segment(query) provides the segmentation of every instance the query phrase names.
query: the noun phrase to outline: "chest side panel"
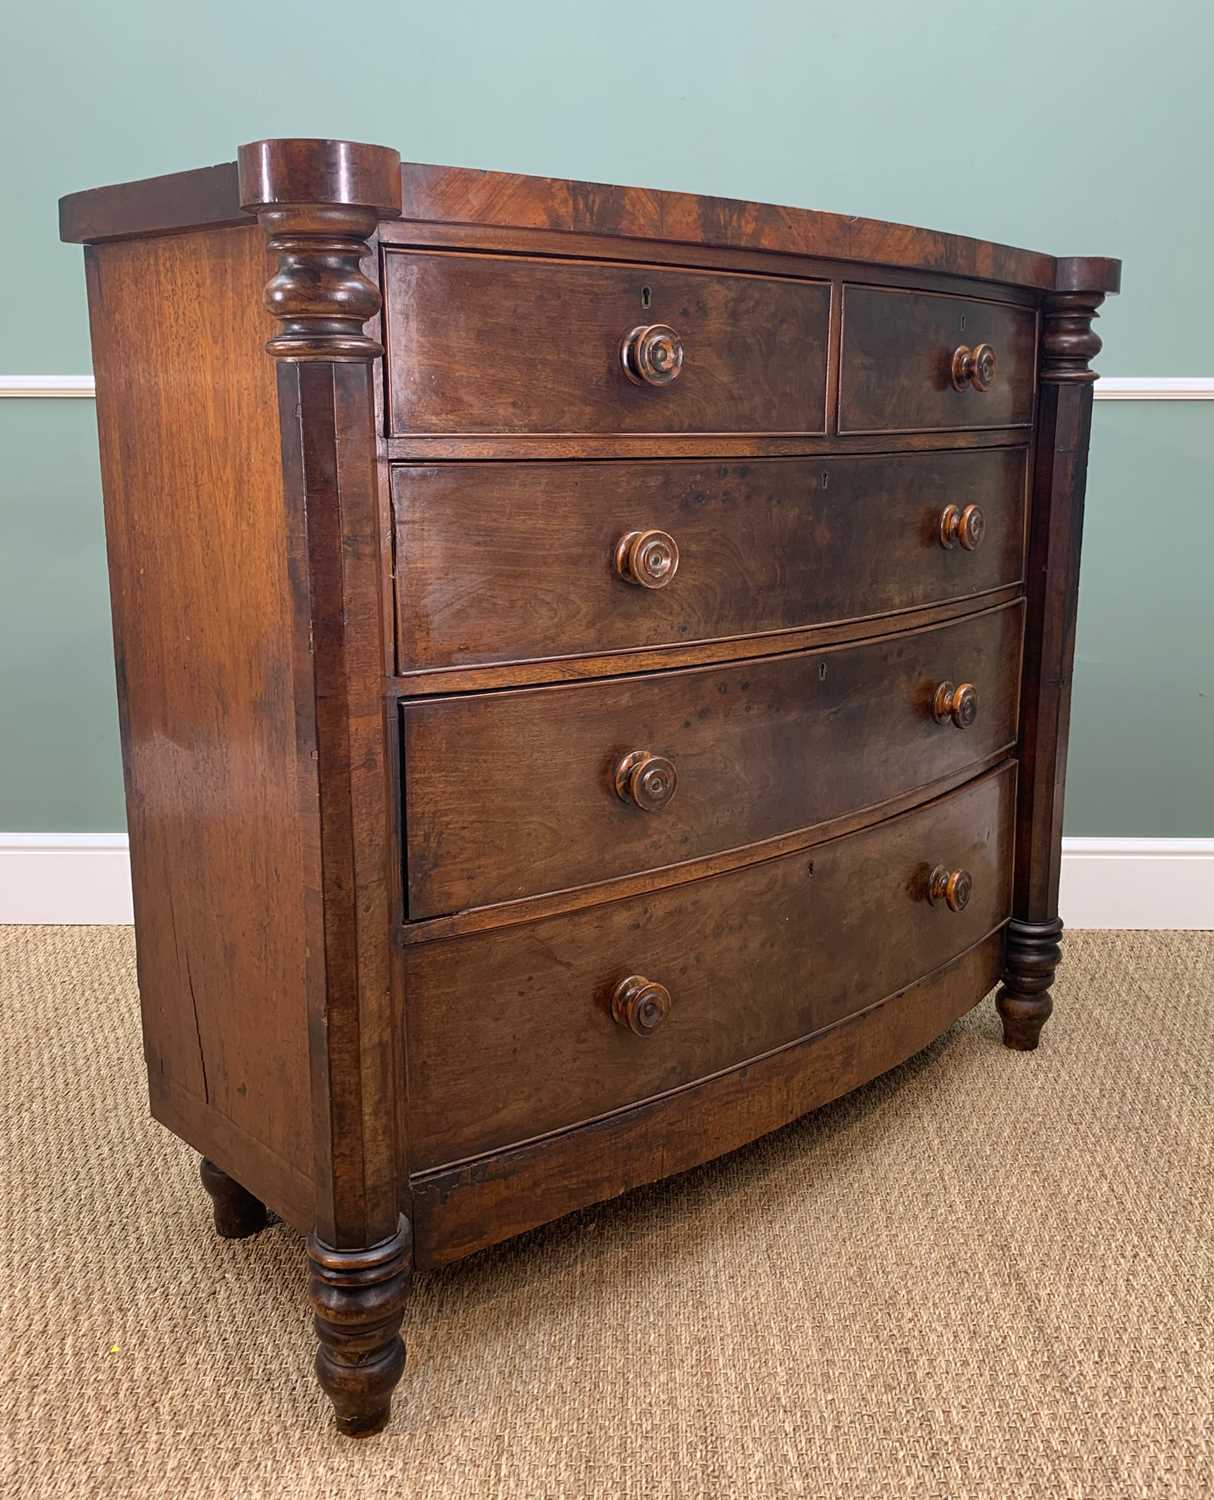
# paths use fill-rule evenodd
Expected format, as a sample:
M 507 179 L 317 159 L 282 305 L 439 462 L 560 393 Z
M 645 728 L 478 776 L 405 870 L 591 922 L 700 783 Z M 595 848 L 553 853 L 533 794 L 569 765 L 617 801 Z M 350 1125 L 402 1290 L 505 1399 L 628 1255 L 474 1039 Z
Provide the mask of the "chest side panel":
M 145 1044 L 154 1112 L 256 1193 L 298 1217 L 310 1206 L 311 1122 L 308 1083 L 305 965 L 308 941 L 301 814 L 310 788 L 300 780 L 296 738 L 297 632 L 289 578 L 273 364 L 263 349 L 273 326 L 261 303 L 270 263 L 263 236 L 252 227 L 91 246 L 87 258 Z

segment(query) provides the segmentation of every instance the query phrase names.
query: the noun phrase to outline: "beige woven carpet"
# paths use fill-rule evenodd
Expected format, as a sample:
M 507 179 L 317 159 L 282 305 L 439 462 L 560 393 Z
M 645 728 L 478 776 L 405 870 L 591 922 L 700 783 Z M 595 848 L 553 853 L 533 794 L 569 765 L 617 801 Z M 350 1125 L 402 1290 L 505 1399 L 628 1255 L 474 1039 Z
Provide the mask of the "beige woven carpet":
M 35 1500 L 99 1496 L 524 1497 L 1002 1497 L 1208 1496 L 1214 1484 L 1214 1214 L 1212 1208 L 1214 934 L 1080 934 L 1070 937 L 1045 1044 L 1034 1056 L 1003 1051 L 989 1002 L 896 1073 L 723 1161 L 555 1225 L 417 1282 L 408 1320 L 410 1363 L 389 1432 L 360 1444 L 337 1439 L 312 1377 L 301 1240 L 281 1225 L 241 1244 L 213 1238 L 193 1154 L 145 1116 L 130 931 L 120 928 L 1 928 L 3 1117 L 8 1140 L 2 1193 L 4 1494 Z

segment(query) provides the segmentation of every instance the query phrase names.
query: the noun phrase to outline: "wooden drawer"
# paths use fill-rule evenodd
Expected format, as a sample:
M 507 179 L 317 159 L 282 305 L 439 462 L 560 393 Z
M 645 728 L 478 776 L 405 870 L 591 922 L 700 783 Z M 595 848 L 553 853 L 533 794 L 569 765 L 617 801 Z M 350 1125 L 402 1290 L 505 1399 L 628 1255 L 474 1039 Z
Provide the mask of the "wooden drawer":
M 933 605 L 1021 581 L 1027 450 L 999 449 L 886 456 L 720 462 L 474 463 L 396 467 L 391 475 L 396 529 L 398 641 L 403 671 L 630 650 L 771 632 Z M 941 544 L 941 514 L 977 504 L 986 525 L 977 548 Z M 676 569 L 645 573 L 645 550 L 652 542 L 672 553 L 657 531 L 674 540 Z M 640 536 L 639 584 L 620 545 Z
M 605 880 L 744 846 L 887 801 L 985 760 L 1014 741 L 1022 616 L 1019 602 L 944 625 L 861 644 L 701 668 L 558 686 L 413 700 L 402 705 L 408 915 L 414 919 Z M 616 780 L 641 751 L 667 759 L 677 776 L 677 791 L 659 810 L 646 810 L 617 793 Z M 933 696 L 942 682 L 975 684 L 980 705 L 976 721 L 964 730 L 933 716 Z M 670 781 L 665 764 L 641 762 L 631 784 L 642 801 L 658 804 Z
M 722 1070 L 801 1038 L 879 1002 L 977 943 L 1005 920 L 1009 912 L 1014 773 L 1010 767 L 911 813 L 813 848 L 658 892 L 495 932 L 411 947 L 406 957 L 408 1056 L 425 1060 L 410 1075 L 408 1137 L 413 1170 L 431 1167 L 577 1123 Z M 669 1013 L 649 1035 L 640 1036 L 612 1017 L 612 995 L 619 983 L 633 974 L 658 982 L 670 996 Z M 928 900 L 929 875 L 936 866 L 970 873 L 973 893 L 960 913 Z
M 1033 309 L 1006 303 L 848 284 L 843 291 L 843 325 L 839 425 L 841 434 L 1027 426 L 1032 423 L 1036 364 L 1036 314 Z M 995 379 L 984 389 L 959 366 L 960 389 L 953 383 L 954 358 L 958 350 L 975 350 L 986 344 L 995 351 Z
M 392 435 L 822 432 L 824 428 L 830 285 L 801 279 L 626 265 L 426 251 L 390 251 L 384 256 L 390 429 Z M 682 347 L 682 369 L 668 384 L 633 383 L 626 375 L 620 349 L 631 330 L 658 325 L 673 327 Z

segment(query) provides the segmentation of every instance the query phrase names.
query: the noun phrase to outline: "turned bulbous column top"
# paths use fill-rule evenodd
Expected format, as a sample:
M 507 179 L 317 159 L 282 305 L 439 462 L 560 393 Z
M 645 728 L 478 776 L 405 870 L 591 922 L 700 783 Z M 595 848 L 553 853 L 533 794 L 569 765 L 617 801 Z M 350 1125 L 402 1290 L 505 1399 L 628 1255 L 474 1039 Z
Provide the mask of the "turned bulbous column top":
M 1054 291 L 1059 293 L 1074 292 L 1098 293 L 1102 295 L 1115 295 L 1120 291 L 1122 263 L 1119 259 L 1106 257 L 1060 257 L 1056 262 Z
M 253 213 L 278 206 L 311 204 L 356 207 L 372 211 L 378 219 L 399 218 L 401 211 L 400 152 L 390 148 L 341 140 L 298 138 L 275 138 L 246 143 L 238 148 L 239 195 L 242 208 Z
M 240 146 L 238 154 L 239 194 L 243 210 L 256 215 L 278 257 L 278 268 L 266 287 L 266 306 L 282 326 L 266 345 L 269 354 L 290 362 L 365 362 L 382 356 L 383 346 L 365 327 L 381 308 L 380 290 L 361 265 L 367 242 L 381 219 L 399 217 L 401 210 L 400 154 L 389 148 L 337 140 L 267 139 Z

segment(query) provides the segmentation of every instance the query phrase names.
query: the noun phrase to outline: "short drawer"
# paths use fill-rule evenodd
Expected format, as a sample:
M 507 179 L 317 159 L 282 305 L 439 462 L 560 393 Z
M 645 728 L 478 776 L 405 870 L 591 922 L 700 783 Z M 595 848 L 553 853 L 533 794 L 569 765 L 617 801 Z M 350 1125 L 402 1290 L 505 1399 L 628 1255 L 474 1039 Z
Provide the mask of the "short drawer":
M 827 283 L 781 277 L 446 252 L 395 251 L 386 254 L 385 286 L 390 432 L 394 435 L 824 432 L 826 377 L 830 290 Z
M 992 301 L 848 284 L 843 290 L 843 325 L 839 420 L 840 433 L 868 433 L 925 430 L 954 430 L 1027 426 L 1033 419 L 1036 359 L 1036 313 L 1032 308 Z
M 640 649 L 743 636 L 866 617 L 956 600 L 1021 581 L 1027 450 L 994 449 L 885 456 L 729 462 L 468 463 L 398 466 L 391 474 L 396 533 L 398 642 L 402 670 L 440 668 Z
M 559 686 L 413 700 L 402 705 L 407 903 L 414 919 L 591 883 L 734 849 L 885 802 L 985 760 L 1015 741 L 1023 607 L 1018 602 L 943 625 L 855 645 L 699 668 Z M 944 703 L 943 686 L 974 688 Z
M 413 946 L 406 954 L 408 1053 L 410 1060 L 408 1139 L 413 1171 L 436 1166 L 574 1124 L 713 1074 L 817 1031 L 885 999 L 965 951 L 1003 923 L 1009 913 L 1014 777 L 1010 767 L 915 811 L 813 848 L 658 892 L 487 934 Z

